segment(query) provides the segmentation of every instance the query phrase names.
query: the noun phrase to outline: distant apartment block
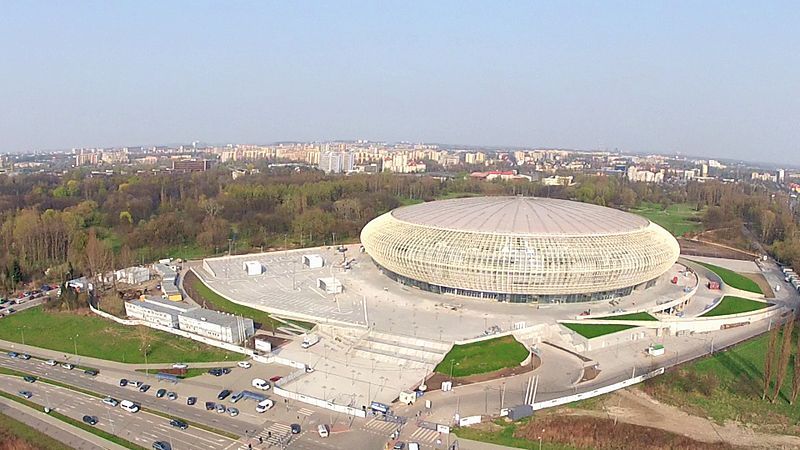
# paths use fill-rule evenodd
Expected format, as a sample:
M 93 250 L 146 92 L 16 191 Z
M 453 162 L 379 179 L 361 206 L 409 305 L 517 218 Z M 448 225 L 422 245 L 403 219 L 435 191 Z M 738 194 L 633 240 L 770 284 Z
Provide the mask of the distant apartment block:
M 355 160 L 353 152 L 341 151 L 326 151 L 321 153 L 318 167 L 326 173 L 346 173 L 354 170 Z
M 172 160 L 172 170 L 178 172 L 201 172 L 209 170 L 213 167 L 214 161 L 206 159 L 197 160 L 193 159 L 183 159 L 179 160 Z

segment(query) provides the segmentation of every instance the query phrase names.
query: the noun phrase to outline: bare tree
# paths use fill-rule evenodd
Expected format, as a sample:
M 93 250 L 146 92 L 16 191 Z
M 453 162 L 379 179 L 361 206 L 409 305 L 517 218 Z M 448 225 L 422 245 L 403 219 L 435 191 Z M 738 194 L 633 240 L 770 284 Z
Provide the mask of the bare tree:
M 108 270 L 111 266 L 112 262 L 110 250 L 106 244 L 97 238 L 95 231 L 92 229 L 89 233 L 86 245 L 86 261 L 92 277 L 96 277 L 98 275 L 102 275 L 104 271 Z
M 764 374 L 764 382 L 762 396 L 762 400 L 766 399 L 769 389 L 770 383 L 772 376 L 772 368 L 774 363 L 775 347 L 777 343 L 777 338 L 779 330 L 779 327 L 775 326 L 772 330 L 770 334 L 769 342 L 765 359 Z
M 791 319 L 787 321 L 783 328 L 783 337 L 777 374 L 776 376 L 775 391 L 771 401 L 773 404 L 778 399 L 783 382 L 784 382 L 792 349 L 792 335 L 794 324 L 794 316 Z
M 800 392 L 800 333 L 798 333 L 797 348 L 794 356 L 793 373 L 791 393 L 790 400 L 790 404 L 793 404 L 797 397 Z

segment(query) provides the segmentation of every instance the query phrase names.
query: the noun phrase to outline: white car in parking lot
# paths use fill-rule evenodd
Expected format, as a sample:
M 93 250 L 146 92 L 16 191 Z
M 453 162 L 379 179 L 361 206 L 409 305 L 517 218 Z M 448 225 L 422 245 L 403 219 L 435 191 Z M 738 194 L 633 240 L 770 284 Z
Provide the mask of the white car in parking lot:
M 246 361 L 240 361 L 236 364 L 241 368 L 248 369 L 252 367 L 252 365 L 250 362 Z
M 271 387 L 268 381 L 258 378 L 254 378 L 252 381 L 252 386 L 258 389 L 263 390 L 267 390 Z

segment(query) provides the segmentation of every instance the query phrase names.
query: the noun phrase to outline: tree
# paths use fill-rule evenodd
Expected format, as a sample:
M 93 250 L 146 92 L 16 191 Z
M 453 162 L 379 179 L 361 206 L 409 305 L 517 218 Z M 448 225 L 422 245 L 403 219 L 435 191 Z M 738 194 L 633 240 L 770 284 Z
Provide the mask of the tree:
M 86 262 L 92 277 L 96 277 L 99 273 L 101 275 L 110 268 L 112 263 L 111 252 L 107 245 L 98 239 L 94 230 L 90 230 L 86 245 Z
M 798 333 L 798 337 L 796 351 L 794 356 L 793 373 L 791 393 L 790 400 L 790 404 L 793 404 L 797 397 L 800 392 L 800 333 Z
M 794 324 L 794 317 L 792 316 L 790 320 L 787 321 L 783 328 L 783 337 L 777 374 L 776 376 L 775 391 L 771 401 L 773 404 L 778 399 L 782 385 L 785 379 L 788 365 L 792 350 L 792 335 Z
M 779 330 L 779 327 L 775 326 L 771 331 L 766 355 L 765 359 L 764 374 L 764 382 L 762 396 L 762 400 L 766 399 L 769 389 L 770 383 L 772 376 L 772 369 L 774 362 L 775 349 L 777 342 L 777 338 Z

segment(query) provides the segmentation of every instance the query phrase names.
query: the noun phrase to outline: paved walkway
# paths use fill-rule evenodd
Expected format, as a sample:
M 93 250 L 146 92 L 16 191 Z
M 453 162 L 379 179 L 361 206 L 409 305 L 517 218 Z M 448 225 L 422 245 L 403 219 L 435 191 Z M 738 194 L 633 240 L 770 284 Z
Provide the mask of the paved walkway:
M 15 402 L 4 398 L 0 398 L 0 412 L 32 427 L 71 447 L 81 450 L 100 450 L 104 449 L 119 450 L 125 450 L 125 448 L 81 429 L 72 426 L 58 419 Z

